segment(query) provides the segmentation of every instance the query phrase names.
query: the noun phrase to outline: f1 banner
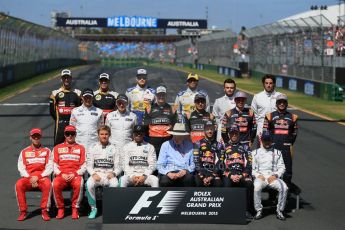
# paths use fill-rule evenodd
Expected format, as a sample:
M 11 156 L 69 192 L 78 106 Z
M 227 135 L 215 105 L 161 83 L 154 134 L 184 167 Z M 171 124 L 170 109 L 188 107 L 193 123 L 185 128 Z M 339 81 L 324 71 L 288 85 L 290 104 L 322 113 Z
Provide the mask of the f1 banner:
M 126 188 L 104 188 L 103 193 L 103 223 L 107 224 L 116 223 L 191 223 L 236 224 L 246 224 L 245 212 L 246 208 L 246 193 L 245 188 L 147 188 L 145 187 L 141 188 L 130 187 Z

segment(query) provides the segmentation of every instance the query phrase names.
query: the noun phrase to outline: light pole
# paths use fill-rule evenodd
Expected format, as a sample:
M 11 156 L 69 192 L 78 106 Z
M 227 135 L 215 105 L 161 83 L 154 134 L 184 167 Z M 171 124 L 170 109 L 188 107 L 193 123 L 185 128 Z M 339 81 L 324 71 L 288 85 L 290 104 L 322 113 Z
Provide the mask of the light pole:
M 324 67 L 324 42 L 325 44 L 324 37 L 323 22 L 322 17 L 323 19 L 322 11 L 328 9 L 327 5 L 319 5 L 321 6 L 315 5 L 313 5 L 309 8 L 312 10 L 319 10 L 320 14 L 320 21 L 321 39 L 321 58 L 322 76 L 322 81 L 324 81 L 324 72 L 325 74 Z

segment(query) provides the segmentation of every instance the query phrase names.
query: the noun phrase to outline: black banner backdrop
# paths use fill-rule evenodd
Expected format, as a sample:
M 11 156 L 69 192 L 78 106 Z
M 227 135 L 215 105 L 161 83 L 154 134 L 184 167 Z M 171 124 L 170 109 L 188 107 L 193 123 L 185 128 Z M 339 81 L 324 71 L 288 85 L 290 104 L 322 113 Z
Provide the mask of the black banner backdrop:
M 104 188 L 103 195 L 103 223 L 107 224 L 116 223 L 193 223 L 228 224 L 246 224 L 245 212 L 246 206 L 246 195 L 244 188 L 154 188 L 132 188 Z

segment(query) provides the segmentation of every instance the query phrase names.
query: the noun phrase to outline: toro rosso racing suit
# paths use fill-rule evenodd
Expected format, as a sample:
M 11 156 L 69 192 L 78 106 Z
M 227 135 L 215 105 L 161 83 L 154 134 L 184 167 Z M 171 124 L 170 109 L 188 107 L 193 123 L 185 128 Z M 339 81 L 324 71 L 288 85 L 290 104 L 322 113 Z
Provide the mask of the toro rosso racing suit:
M 219 173 L 220 173 L 218 166 L 218 160 L 221 154 L 222 148 L 223 150 L 223 145 L 215 140 L 209 140 L 205 138 L 194 144 L 194 152 L 193 152 L 195 167 L 196 174 L 195 179 L 195 185 L 198 187 L 204 187 L 203 178 L 213 177 L 211 181 L 210 186 L 217 187 L 221 187 L 222 184 Z
M 264 129 L 267 129 L 271 134 L 273 138 L 274 148 L 280 150 L 282 154 L 286 170 L 283 176 L 283 180 L 286 182 L 289 187 L 291 186 L 292 172 L 292 154 L 291 150 L 297 136 L 297 128 L 298 130 L 297 122 L 298 116 L 287 111 L 283 113 L 276 111 L 266 115 L 265 123 L 264 125 Z
M 60 143 L 64 142 L 64 129 L 69 123 L 72 109 L 81 105 L 80 96 L 81 91 L 77 89 L 71 90 L 64 89 L 64 86 L 58 89 L 53 91 L 50 97 L 50 113 L 53 118 L 56 122 L 55 122 L 54 145 L 60 144 Z
M 206 98 L 206 111 L 208 111 L 209 113 L 210 108 L 209 97 L 206 91 L 198 89 L 197 89 L 193 91 L 189 88 L 186 90 L 182 91 L 177 94 L 174 105 L 175 106 L 180 118 L 179 119 L 181 123 L 182 121 L 182 117 L 185 116 L 190 116 L 190 115 L 194 109 L 195 104 L 194 101 L 195 95 L 199 94 L 203 94 Z
M 98 142 L 98 138 L 97 129 L 103 124 L 104 120 L 101 109 L 94 107 L 96 106 L 87 107 L 83 105 L 72 110 L 70 121 L 70 125 L 75 126 L 77 131 L 76 142 L 82 145 L 87 149 L 94 144 Z
M 228 130 L 231 126 L 231 125 L 235 124 L 238 126 L 240 133 L 240 142 L 249 146 L 250 142 L 254 142 L 253 141 L 256 135 L 256 122 L 254 114 L 252 110 L 247 108 L 245 108 L 241 111 L 238 110 L 238 108 L 233 108 L 235 109 L 230 110 L 225 113 L 223 118 L 221 132 L 222 130 L 222 137 L 225 143 L 229 142 Z
M 137 86 L 127 89 L 126 94 L 128 98 L 129 102 L 129 110 L 136 114 L 136 115 L 138 119 L 138 124 L 142 124 L 143 117 L 145 112 L 145 109 L 151 107 L 152 103 L 154 102 L 155 96 L 155 90 L 149 87 L 146 87 L 142 88 L 138 85 L 135 85 Z
M 125 113 L 121 113 L 117 110 L 110 113 L 108 115 L 106 119 L 105 124 L 110 127 L 111 131 L 110 142 L 116 146 L 117 150 L 121 152 L 122 154 L 122 149 L 124 145 L 132 141 L 132 132 L 134 127 L 137 123 L 137 118 L 135 114 L 131 112 L 127 111 Z
M 158 105 L 156 102 L 151 109 L 146 109 L 144 117 L 144 126 L 148 126 L 149 134 L 149 141 L 155 148 L 156 153 L 158 156 L 160 149 L 161 145 L 172 137 L 167 131 L 173 127 L 177 120 L 177 116 L 176 112 L 173 112 L 172 108 L 167 102 L 163 105 Z
M 42 192 L 41 205 L 41 209 L 44 210 L 44 209 L 48 210 L 50 206 L 51 182 L 48 176 L 52 173 L 53 169 L 53 158 L 51 152 L 48 148 L 42 147 L 37 148 L 30 146 L 21 151 L 18 160 L 18 169 L 22 177 L 16 183 L 15 187 L 17 200 L 20 212 L 27 212 L 27 205 L 25 195 L 25 191 L 35 190 L 30 182 L 30 178 L 33 176 L 38 176 L 38 182 L 37 180 L 38 187 Z
M 64 200 L 62 192 L 68 186 L 72 187 L 73 191 L 72 202 L 72 208 L 78 208 L 80 202 L 82 198 L 83 186 L 83 175 L 86 169 L 85 154 L 85 149 L 83 146 L 76 143 L 72 144 L 69 144 L 65 142 L 54 147 L 53 153 L 54 157 L 54 171 L 55 177 L 53 181 L 53 192 L 56 205 L 58 209 L 64 208 Z M 74 174 L 74 178 L 69 181 L 64 180 L 61 174 Z
M 194 143 L 204 138 L 205 136 L 205 132 L 204 134 L 205 129 L 205 125 L 207 121 L 213 121 L 213 115 L 205 111 L 206 110 L 200 111 L 194 110 L 191 114 L 190 118 L 187 121 L 188 126 L 190 130 L 190 134 L 192 142 Z
M 104 118 L 106 118 L 107 114 L 115 110 L 116 110 L 116 101 L 118 94 L 117 92 L 111 91 L 103 92 L 100 90 L 98 90 L 94 92 L 93 105 L 98 108 L 102 109 L 103 111 Z
M 123 151 L 123 159 L 124 167 L 123 165 L 124 172 L 124 176 L 121 177 L 121 187 L 126 187 L 131 184 L 133 176 L 142 176 L 146 177 L 144 184 L 153 187 L 158 187 L 159 183 L 158 182 L 158 178 L 152 174 L 156 167 L 156 155 L 154 147 L 150 144 L 145 142 L 138 144 L 133 141 L 124 146 Z
M 118 182 L 117 177 L 121 172 L 120 161 L 120 157 L 116 150 L 115 146 L 109 143 L 107 146 L 103 146 L 101 143 L 97 143 L 88 150 L 87 155 L 87 170 L 90 176 L 86 182 L 87 190 L 86 192 L 89 204 L 92 208 L 96 206 L 95 190 L 96 186 L 102 185 L 100 186 L 118 187 Z M 95 181 L 92 175 L 96 174 L 102 179 L 99 181 Z M 113 174 L 114 177 L 110 179 L 106 178 L 109 174 Z
M 287 195 L 288 188 L 287 187 L 283 180 L 279 179 L 283 174 L 285 170 L 285 166 L 283 161 L 281 151 L 272 148 L 266 149 L 262 147 L 253 151 L 252 174 L 256 178 L 254 181 L 254 206 L 256 211 L 260 211 L 263 207 L 261 203 L 261 193 L 262 189 L 268 186 L 278 191 L 279 192 L 277 208 L 277 211 L 284 211 Z M 270 183 L 268 181 L 268 177 L 275 175 L 277 179 Z M 257 177 L 261 175 L 265 177 L 264 181 Z

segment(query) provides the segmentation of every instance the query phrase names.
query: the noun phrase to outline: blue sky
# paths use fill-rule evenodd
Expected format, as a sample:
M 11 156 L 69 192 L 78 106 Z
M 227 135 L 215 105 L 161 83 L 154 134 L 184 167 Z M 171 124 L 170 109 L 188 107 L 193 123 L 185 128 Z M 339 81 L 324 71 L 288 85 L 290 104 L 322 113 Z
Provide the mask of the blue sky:
M 309 10 L 311 5 L 333 5 L 338 3 L 338 0 L 121 0 L 123 1 L 115 0 L 0 0 L 0 11 L 9 12 L 12 16 L 24 19 L 41 25 L 50 26 L 50 12 L 54 10 L 57 11 L 68 11 L 75 17 L 104 17 L 124 15 L 131 16 L 149 16 L 161 18 L 202 19 L 206 19 L 206 9 L 208 9 L 208 23 L 209 27 L 214 26 L 221 29 L 229 28 L 238 32 L 243 25 L 249 28 L 259 25 L 270 23 L 289 16 Z

